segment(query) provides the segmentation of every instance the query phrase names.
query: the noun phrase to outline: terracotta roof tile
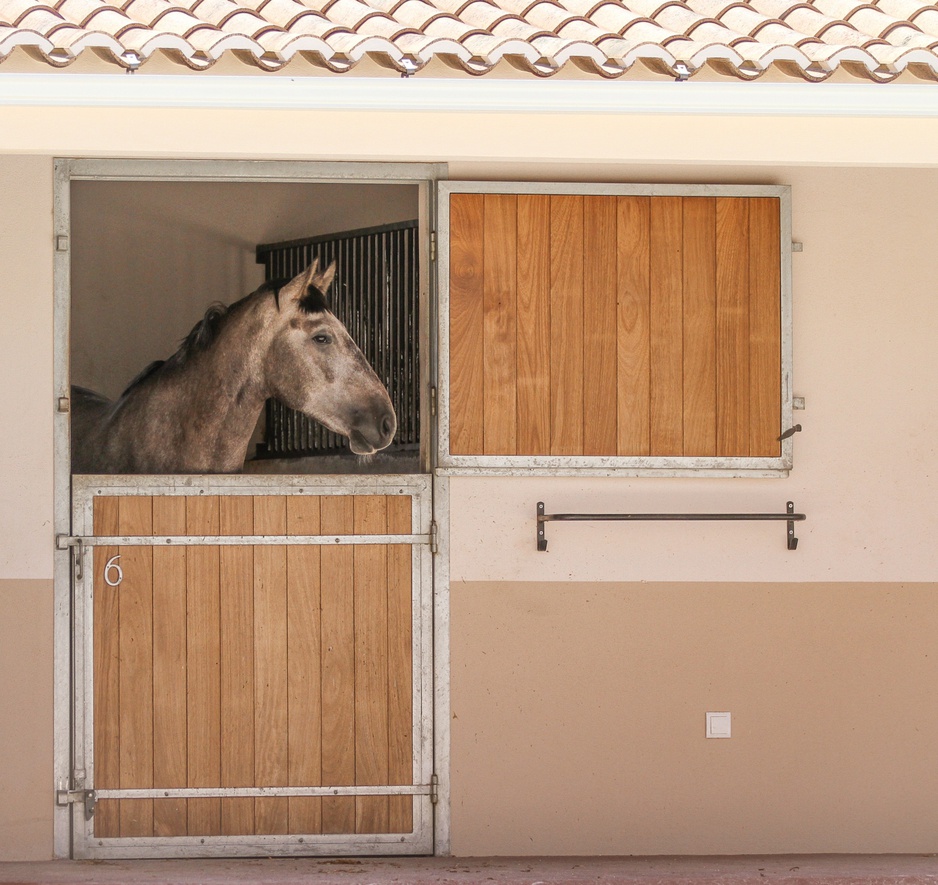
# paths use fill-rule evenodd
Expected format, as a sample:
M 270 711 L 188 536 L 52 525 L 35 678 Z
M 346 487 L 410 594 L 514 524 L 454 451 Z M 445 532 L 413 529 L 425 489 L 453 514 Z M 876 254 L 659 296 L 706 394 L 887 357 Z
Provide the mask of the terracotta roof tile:
M 784 72 L 811 80 L 824 79 L 840 67 L 854 75 L 880 81 L 890 81 L 907 69 L 920 78 L 938 82 L 938 5 L 915 0 L 545 0 L 111 0 L 0 0 L 0 63 L 20 46 L 59 68 L 89 48 L 125 67 L 134 68 L 159 51 L 192 68 L 207 68 L 227 52 L 267 70 L 283 67 L 299 54 L 335 72 L 348 71 L 367 55 L 409 74 L 438 57 L 473 74 L 487 73 L 503 60 L 544 77 L 571 63 L 602 76 L 620 76 L 641 62 L 663 73 L 683 74 L 675 63 L 687 64 L 691 74 L 704 65 L 749 80 L 776 65 Z

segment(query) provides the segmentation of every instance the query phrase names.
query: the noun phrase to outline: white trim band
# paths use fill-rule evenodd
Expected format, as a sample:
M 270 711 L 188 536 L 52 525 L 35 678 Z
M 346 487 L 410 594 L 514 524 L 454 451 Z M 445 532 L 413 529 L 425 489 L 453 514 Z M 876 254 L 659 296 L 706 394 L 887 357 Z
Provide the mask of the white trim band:
M 530 113 L 788 117 L 793 116 L 894 117 L 938 118 L 938 86 L 926 84 L 802 83 L 595 81 L 402 78 L 247 76 L 84 74 L 52 73 L 0 75 L 0 106 L 183 108 L 208 108 L 250 110 L 282 110 Z

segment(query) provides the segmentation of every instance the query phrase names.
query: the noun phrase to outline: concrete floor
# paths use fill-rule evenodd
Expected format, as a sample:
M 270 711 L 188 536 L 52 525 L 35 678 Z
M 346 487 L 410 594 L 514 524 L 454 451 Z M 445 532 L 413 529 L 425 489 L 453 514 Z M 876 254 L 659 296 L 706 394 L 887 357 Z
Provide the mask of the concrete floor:
M 551 885 L 617 885 L 658 885 L 743 885 L 747 883 L 781 883 L 797 885 L 938 885 L 938 857 L 917 855 L 831 856 L 592 858 L 462 858 L 314 859 L 79 861 L 0 863 L 0 883 L 22 885 L 122 885 L 127 882 L 148 885 L 390 885 Z

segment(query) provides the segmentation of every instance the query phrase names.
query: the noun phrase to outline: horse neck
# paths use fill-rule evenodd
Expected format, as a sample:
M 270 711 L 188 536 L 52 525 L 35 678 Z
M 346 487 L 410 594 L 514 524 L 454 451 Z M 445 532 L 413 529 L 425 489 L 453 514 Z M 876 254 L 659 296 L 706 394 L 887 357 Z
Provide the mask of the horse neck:
M 274 335 L 274 324 L 270 322 L 272 306 L 264 304 L 262 299 L 251 300 L 227 318 L 216 339 L 206 350 L 191 355 L 164 383 L 164 406 L 168 398 L 173 404 L 166 417 L 184 427 L 184 457 L 193 469 L 227 472 L 241 469 L 249 443 L 268 393 L 263 372 L 264 356 Z

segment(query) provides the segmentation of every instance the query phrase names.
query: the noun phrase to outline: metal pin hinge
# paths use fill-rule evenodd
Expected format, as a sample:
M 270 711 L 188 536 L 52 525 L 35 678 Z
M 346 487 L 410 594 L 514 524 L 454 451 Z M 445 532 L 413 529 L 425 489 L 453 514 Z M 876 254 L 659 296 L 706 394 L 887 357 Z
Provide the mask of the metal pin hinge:
M 434 805 L 438 804 L 439 800 L 439 776 L 435 774 L 431 776 L 430 787 L 430 796 L 431 804 Z
M 429 235 L 429 258 L 430 262 L 435 262 L 437 259 L 437 232 L 431 231 Z
M 56 791 L 56 804 L 59 806 L 67 806 L 72 804 L 81 803 L 84 805 L 85 816 L 89 821 L 94 813 L 97 799 L 96 792 L 92 790 L 81 789 L 69 790 L 62 789 Z
M 429 534 L 430 538 L 430 546 L 431 554 L 438 554 L 438 524 L 434 519 L 430 525 L 430 530 Z
M 80 581 L 83 576 L 83 566 L 84 548 L 83 539 L 59 533 L 55 537 L 56 549 L 61 550 L 70 550 L 72 559 L 75 578 Z
M 438 390 L 436 386 L 430 386 L 430 414 L 435 417 L 437 415 L 438 407 Z

